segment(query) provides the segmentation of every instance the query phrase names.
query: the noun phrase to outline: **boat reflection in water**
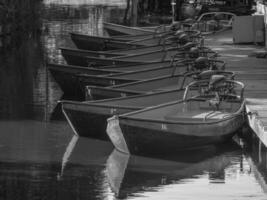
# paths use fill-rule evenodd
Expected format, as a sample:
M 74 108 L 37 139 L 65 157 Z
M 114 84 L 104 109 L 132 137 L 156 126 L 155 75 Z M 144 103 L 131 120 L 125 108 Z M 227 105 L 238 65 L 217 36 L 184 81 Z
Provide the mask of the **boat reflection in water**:
M 109 156 L 113 149 L 113 145 L 109 142 L 98 140 L 91 139 L 87 138 L 81 138 L 75 135 L 74 135 L 70 141 L 66 149 L 62 159 L 61 177 L 64 177 L 64 174 L 69 174 L 74 168 L 70 166 L 92 166 L 90 165 L 98 166 L 104 168 L 104 167 Z
M 266 192 L 267 194 L 267 148 L 257 137 L 254 133 L 252 133 L 249 142 L 251 143 L 250 147 L 252 147 L 246 153 L 245 157 L 251 167 L 251 170 L 255 177 L 255 178 L 261 187 L 265 194 Z
M 61 169 L 58 174 L 58 185 L 70 186 L 69 190 L 64 192 L 70 195 L 74 194 L 73 199 L 103 199 L 108 196 L 113 195 L 110 191 L 108 182 L 106 180 L 105 169 L 106 161 L 112 151 L 113 147 L 111 143 L 103 141 L 85 138 L 80 138 L 76 136 L 73 136 L 66 148 L 65 152 L 62 158 Z
M 112 190 L 118 198 L 125 198 L 129 196 L 139 196 L 142 192 L 159 190 L 161 186 L 170 184 L 179 183 L 191 178 L 198 179 L 198 176 L 207 175 L 210 183 L 224 183 L 225 175 L 225 169 L 236 163 L 233 162 L 232 156 L 236 156 L 241 154 L 241 150 L 234 144 L 230 144 L 223 147 L 208 146 L 198 151 L 184 152 L 171 157 L 157 158 L 150 158 L 138 156 L 133 156 L 114 150 L 107 160 L 107 176 Z

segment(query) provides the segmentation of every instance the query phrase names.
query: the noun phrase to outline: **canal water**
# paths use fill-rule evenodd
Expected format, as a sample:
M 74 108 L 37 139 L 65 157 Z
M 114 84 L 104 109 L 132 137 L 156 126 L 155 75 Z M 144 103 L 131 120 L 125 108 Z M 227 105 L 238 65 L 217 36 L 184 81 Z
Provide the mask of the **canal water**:
M 102 25 L 103 21 L 118 22 L 122 21 L 126 4 L 125 0 L 101 0 L 97 1 L 89 0 L 46 0 L 38 6 L 37 17 L 22 26 L 31 27 L 29 31 L 15 33 L 0 39 L 0 164 L 0 200 L 73 199 L 203 199 L 218 200 L 267 199 L 267 150 L 253 137 L 253 143 L 242 148 L 235 142 L 222 146 L 211 146 L 196 152 L 189 152 L 181 155 L 177 154 L 162 158 L 150 158 L 134 156 L 128 156 L 114 150 L 111 143 L 97 140 L 74 137 L 71 129 L 63 118 L 56 102 L 62 98 L 62 93 L 46 68 L 46 62 L 64 62 L 57 48 L 61 46 L 73 46 L 67 32 L 74 31 L 96 35 L 104 35 Z M 238 138 L 237 142 L 243 144 Z

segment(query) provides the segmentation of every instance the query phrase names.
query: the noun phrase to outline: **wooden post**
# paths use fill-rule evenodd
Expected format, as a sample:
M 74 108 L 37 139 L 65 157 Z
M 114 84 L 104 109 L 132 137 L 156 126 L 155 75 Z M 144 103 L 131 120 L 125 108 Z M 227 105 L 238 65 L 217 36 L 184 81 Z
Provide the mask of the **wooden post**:
M 123 21 L 124 24 L 127 24 L 128 19 L 127 15 L 128 17 L 128 14 L 130 6 L 130 0 L 127 0 L 127 7 L 126 7 L 124 16 Z
M 131 25 L 133 26 L 136 26 L 137 25 L 138 13 L 138 0 L 132 0 L 132 18 L 131 23 L 132 21 Z
M 176 9 L 175 6 L 176 8 L 176 1 L 175 0 L 171 0 L 172 14 L 172 22 L 173 24 L 176 19 L 176 13 L 175 15 L 176 11 L 175 13 Z
M 182 6 L 183 0 L 176 0 L 176 16 L 175 20 L 178 21 L 180 21 L 182 18 L 181 8 Z

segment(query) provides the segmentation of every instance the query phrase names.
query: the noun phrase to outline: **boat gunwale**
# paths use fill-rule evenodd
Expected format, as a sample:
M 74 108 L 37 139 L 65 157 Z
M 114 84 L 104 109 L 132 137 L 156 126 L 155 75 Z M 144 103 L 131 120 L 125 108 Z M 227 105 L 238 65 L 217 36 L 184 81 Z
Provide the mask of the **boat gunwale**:
M 115 38 L 104 36 L 89 35 L 80 33 L 72 32 L 68 33 L 72 36 L 70 37 L 79 37 L 79 39 L 83 40 L 85 38 L 97 38 L 105 40 L 105 42 L 109 42 L 111 40 L 115 41 L 126 42 L 131 41 L 131 40 Z M 80 38 L 81 37 L 83 38 Z
M 129 75 L 136 74 L 138 75 L 138 73 L 148 72 L 152 71 L 151 72 L 163 69 L 171 69 L 176 68 L 174 69 L 185 68 L 186 66 L 186 64 L 180 65 L 171 65 L 171 64 L 167 66 L 161 66 L 152 68 L 144 69 L 133 71 L 128 71 L 120 73 L 113 74 L 109 75 L 104 75 L 105 77 L 109 76 L 107 77 L 112 77 L 117 78 L 117 76 Z M 170 74 L 174 73 L 171 70 Z M 183 73 L 181 72 L 181 74 L 185 74 Z M 140 80 L 142 80 L 141 78 Z
M 145 108 L 145 106 L 141 107 L 140 105 L 140 107 L 136 106 L 130 106 L 116 105 L 100 104 L 102 105 L 98 104 L 94 104 L 94 102 L 83 102 L 75 101 L 63 100 L 58 102 L 61 103 L 64 108 L 64 104 L 70 104 L 76 106 L 83 105 L 93 107 L 107 108 L 111 108 L 128 109 L 140 110 L 144 108 Z
M 88 71 L 94 71 L 107 72 L 107 74 L 110 73 L 120 73 L 127 72 L 129 71 L 114 70 L 110 70 L 107 68 L 102 69 L 102 68 L 86 67 L 81 66 L 77 65 L 62 64 L 56 63 L 47 63 L 48 68 L 53 70 L 57 69 L 62 68 L 61 72 L 62 71 L 65 69 L 76 69 L 87 70 L 88 68 Z M 84 73 L 85 72 L 81 72 L 79 73 Z M 78 73 L 80 72 L 76 72 Z
M 164 79 L 172 78 L 176 78 L 180 77 L 181 78 L 185 78 L 185 75 L 181 74 L 177 74 L 173 75 L 167 75 L 153 78 L 149 79 L 141 80 L 133 82 L 127 83 L 111 86 L 106 87 L 106 88 L 119 89 L 120 89 L 120 87 L 130 86 L 132 85 L 144 83 L 155 81 L 158 81 Z M 179 87 L 182 88 L 183 88 L 183 86 Z M 133 90 L 128 90 L 131 91 Z
M 161 91 L 157 92 L 149 93 L 140 94 L 131 96 L 124 97 L 120 97 L 105 99 L 97 100 L 85 101 L 79 102 L 81 101 L 64 100 L 59 100 L 58 103 L 66 103 L 77 104 L 81 105 L 80 104 L 90 105 L 93 104 L 95 106 L 103 106 L 99 104 L 99 105 L 96 103 L 103 103 L 121 100 L 128 100 L 138 98 L 146 97 L 150 96 L 154 96 L 167 93 L 174 92 L 180 92 L 185 90 L 183 89 L 173 89 L 171 90 Z M 103 104 L 103 105 L 107 105 L 108 106 L 107 104 Z M 120 106 L 119 104 L 118 106 Z M 131 107 L 130 105 L 129 107 Z
M 111 53 L 107 51 L 97 51 L 82 49 L 75 48 L 65 47 L 59 47 L 58 49 L 62 51 L 62 50 L 65 51 L 69 51 L 67 52 L 68 55 L 71 53 L 68 53 L 69 52 L 71 51 L 72 52 L 76 52 L 77 54 L 80 53 L 90 53 L 102 55 L 114 55 L 114 57 L 117 56 L 123 56 L 128 54 L 120 53 L 114 53 L 116 52 L 112 53 L 111 51 Z M 82 55 L 81 55 L 79 56 L 84 56 Z

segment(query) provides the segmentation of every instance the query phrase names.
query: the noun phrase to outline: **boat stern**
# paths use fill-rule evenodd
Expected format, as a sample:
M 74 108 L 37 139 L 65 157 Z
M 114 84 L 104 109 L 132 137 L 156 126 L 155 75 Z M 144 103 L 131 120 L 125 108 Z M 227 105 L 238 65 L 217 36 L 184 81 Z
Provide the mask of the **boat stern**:
M 117 150 L 125 153 L 129 154 L 128 146 L 127 145 L 125 140 L 121 129 L 119 124 L 119 120 L 118 116 L 114 116 L 110 118 L 106 121 L 108 122 L 106 131 L 110 139 Z

